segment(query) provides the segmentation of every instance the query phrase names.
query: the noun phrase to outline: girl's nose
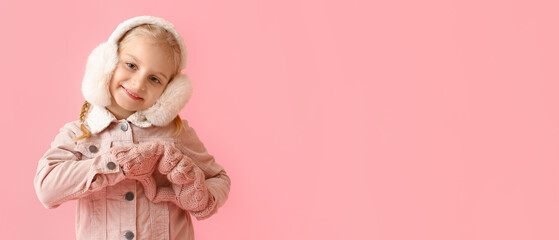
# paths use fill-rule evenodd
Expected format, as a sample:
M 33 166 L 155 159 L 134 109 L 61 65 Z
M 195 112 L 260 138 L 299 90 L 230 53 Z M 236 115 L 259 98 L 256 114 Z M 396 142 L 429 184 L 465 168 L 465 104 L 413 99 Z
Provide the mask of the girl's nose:
M 134 90 L 135 91 L 138 93 L 143 92 L 145 89 L 145 84 L 144 78 L 142 74 L 137 74 L 139 75 L 135 76 L 133 80 Z

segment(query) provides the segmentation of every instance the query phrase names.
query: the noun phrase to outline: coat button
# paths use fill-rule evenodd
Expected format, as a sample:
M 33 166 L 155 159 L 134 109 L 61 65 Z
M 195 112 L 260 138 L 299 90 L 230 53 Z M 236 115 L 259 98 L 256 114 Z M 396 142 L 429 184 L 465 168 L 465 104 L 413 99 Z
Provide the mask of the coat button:
M 127 131 L 128 127 L 128 124 L 126 123 L 122 123 L 121 126 L 121 130 L 123 131 Z
M 96 153 L 98 150 L 98 148 L 94 145 L 90 145 L 89 147 L 89 151 L 92 153 Z
M 108 169 L 112 170 L 116 168 L 116 164 L 113 162 L 108 162 L 106 166 L 107 166 Z
M 125 195 L 125 199 L 129 201 L 132 201 L 134 198 L 134 194 L 131 192 L 127 192 Z
M 129 240 L 134 238 L 134 234 L 130 231 L 127 231 L 124 235 L 125 238 Z

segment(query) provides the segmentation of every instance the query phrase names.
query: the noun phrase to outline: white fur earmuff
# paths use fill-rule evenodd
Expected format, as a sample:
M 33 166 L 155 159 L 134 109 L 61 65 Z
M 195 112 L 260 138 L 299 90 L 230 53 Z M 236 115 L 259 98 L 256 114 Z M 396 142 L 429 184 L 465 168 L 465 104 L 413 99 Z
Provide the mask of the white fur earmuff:
M 110 106 L 112 97 L 109 90 L 110 80 L 118 62 L 118 42 L 121 37 L 133 28 L 143 24 L 153 24 L 163 27 L 175 37 L 180 47 L 181 53 L 180 71 L 186 67 L 186 60 L 187 52 L 182 38 L 171 23 L 161 18 L 150 16 L 139 16 L 127 20 L 118 25 L 115 31 L 112 33 L 107 42 L 102 43 L 95 48 L 89 56 L 87 61 L 85 73 L 82 83 L 82 91 L 84 98 L 91 104 L 101 107 Z M 178 73 L 170 82 L 162 94 L 153 106 L 147 109 L 138 112 L 139 116 L 144 116 L 152 124 L 158 126 L 163 126 L 171 122 L 179 113 L 189 100 L 192 94 L 192 87 L 191 82 L 186 74 Z

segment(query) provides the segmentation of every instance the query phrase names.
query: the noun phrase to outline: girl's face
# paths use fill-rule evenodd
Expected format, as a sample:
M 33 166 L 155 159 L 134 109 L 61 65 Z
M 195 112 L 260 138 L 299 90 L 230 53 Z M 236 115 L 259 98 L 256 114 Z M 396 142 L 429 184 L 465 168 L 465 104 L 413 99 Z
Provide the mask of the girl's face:
M 130 40 L 127 45 L 120 49 L 119 60 L 110 81 L 109 89 L 112 97 L 112 101 L 111 105 L 107 107 L 118 119 L 126 118 L 138 110 L 144 110 L 154 105 L 165 89 L 169 81 L 174 69 L 174 64 L 171 56 L 172 52 L 168 47 L 154 40 L 148 38 L 140 37 L 135 39 Z

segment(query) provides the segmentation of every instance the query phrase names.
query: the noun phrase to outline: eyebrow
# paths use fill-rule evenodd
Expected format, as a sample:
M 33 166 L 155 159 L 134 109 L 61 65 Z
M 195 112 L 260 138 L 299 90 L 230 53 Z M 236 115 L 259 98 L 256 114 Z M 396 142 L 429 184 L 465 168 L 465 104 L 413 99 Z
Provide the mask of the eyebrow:
M 132 55 L 127 53 L 126 54 L 126 55 L 132 58 L 136 61 L 140 63 L 141 65 L 142 63 L 142 62 Z M 169 79 L 166 75 L 160 72 L 156 72 L 154 73 L 162 75 L 167 81 Z

